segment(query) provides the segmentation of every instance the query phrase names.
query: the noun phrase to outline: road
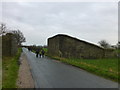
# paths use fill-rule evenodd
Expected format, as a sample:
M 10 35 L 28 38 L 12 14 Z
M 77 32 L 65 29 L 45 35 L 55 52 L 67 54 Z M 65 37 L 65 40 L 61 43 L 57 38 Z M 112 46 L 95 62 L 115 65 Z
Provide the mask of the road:
M 56 60 L 51 59 L 46 57 L 44 58 L 36 58 L 34 53 L 30 52 L 25 48 L 23 48 L 23 51 L 26 55 L 28 59 L 28 62 L 31 68 L 31 72 L 35 83 L 35 88 L 118 88 L 118 84 L 117 83 L 103 78 L 90 73 L 76 67 L 69 65 L 63 63 Z

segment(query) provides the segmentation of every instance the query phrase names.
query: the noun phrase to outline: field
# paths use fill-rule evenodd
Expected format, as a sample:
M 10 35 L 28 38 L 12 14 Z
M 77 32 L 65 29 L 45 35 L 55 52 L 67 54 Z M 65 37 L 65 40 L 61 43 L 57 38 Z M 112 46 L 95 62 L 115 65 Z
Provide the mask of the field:
M 18 62 L 18 60 L 21 54 L 22 50 L 20 47 L 18 50 L 18 54 L 17 52 L 16 56 L 12 57 L 3 57 L 2 60 L 3 61 L 2 64 L 2 70 L 3 74 L 2 77 L 3 75 L 2 80 L 2 88 L 16 88 L 16 82 L 18 74 L 19 67 Z
M 55 57 L 51 57 L 57 60 L 60 60 L 62 62 L 75 66 L 83 69 L 87 71 L 103 77 L 109 79 L 114 80 L 112 81 L 117 81 L 118 83 L 118 75 L 120 75 L 118 68 L 118 59 L 117 58 L 111 59 L 92 59 L 94 60 L 90 59 L 70 59 Z

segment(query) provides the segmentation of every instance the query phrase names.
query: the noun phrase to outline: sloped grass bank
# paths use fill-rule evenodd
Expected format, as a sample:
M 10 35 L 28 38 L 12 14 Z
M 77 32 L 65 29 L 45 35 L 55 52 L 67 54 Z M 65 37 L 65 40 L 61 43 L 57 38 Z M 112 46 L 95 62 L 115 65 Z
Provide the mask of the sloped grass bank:
M 13 57 L 3 57 L 2 60 L 3 58 L 2 63 L 2 75 L 3 73 L 2 77 L 3 75 L 2 80 L 2 88 L 16 88 L 16 81 L 18 76 L 18 72 L 19 68 L 18 61 L 21 54 L 22 50 L 23 49 L 19 48 L 17 54 Z
M 60 61 L 74 66 L 78 67 L 87 71 L 103 77 L 109 79 L 114 80 L 112 81 L 120 82 L 120 72 L 117 71 L 120 71 L 118 67 L 118 59 L 117 58 L 111 59 L 93 59 L 95 60 L 89 59 L 91 60 L 87 59 L 69 59 L 57 57 L 53 57 L 49 56 L 52 58 L 56 60 L 60 60 Z M 119 80 L 118 78 L 119 75 Z

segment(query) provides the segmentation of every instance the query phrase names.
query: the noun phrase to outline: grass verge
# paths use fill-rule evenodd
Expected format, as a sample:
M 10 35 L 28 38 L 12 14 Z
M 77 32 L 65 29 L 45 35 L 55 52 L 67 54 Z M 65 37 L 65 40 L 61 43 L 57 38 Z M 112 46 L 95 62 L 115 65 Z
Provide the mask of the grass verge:
M 118 68 L 118 60 L 117 58 L 111 59 L 93 59 L 95 60 L 89 59 L 91 60 L 87 59 L 69 59 L 57 57 L 54 57 L 48 56 L 56 60 L 60 60 L 60 61 L 74 66 L 78 67 L 87 71 L 103 77 L 109 79 L 120 83 L 120 73 L 117 71 L 119 71 Z
M 18 72 L 19 68 L 18 61 L 21 54 L 22 50 L 23 49 L 19 48 L 17 54 L 15 56 L 11 57 L 3 57 L 2 60 L 3 58 L 2 65 L 2 70 L 3 74 L 2 77 L 3 75 L 2 80 L 2 88 L 16 88 L 16 81 L 18 76 Z

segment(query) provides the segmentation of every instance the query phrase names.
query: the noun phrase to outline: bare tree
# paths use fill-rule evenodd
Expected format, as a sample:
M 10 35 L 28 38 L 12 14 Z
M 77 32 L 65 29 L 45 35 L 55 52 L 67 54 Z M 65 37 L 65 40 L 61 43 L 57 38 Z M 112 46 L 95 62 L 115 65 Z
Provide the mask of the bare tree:
M 17 41 L 17 43 L 20 47 L 21 45 L 21 43 L 26 41 L 24 36 L 22 32 L 19 30 L 15 30 L 11 32 L 14 34 L 14 35 Z
M 99 45 L 106 49 L 109 48 L 110 48 L 111 45 L 105 40 L 102 40 L 97 43 L 101 44 Z
M 6 33 L 6 24 L 2 23 L 0 25 L 0 35 L 4 35 L 2 34 Z

